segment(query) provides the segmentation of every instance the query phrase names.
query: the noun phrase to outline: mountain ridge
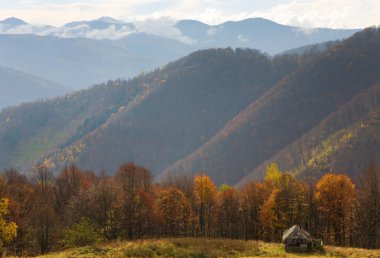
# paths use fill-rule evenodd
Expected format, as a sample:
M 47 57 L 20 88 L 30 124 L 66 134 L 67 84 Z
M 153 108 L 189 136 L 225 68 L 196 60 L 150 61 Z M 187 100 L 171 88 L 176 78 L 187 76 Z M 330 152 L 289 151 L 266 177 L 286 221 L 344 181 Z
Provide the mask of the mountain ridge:
M 35 162 L 46 162 L 58 170 L 63 166 L 74 163 L 86 170 L 114 172 L 121 163 L 131 161 L 146 167 L 161 178 L 168 174 L 205 172 L 209 174 L 218 185 L 224 183 L 235 184 L 261 164 L 314 129 L 335 112 L 380 81 L 380 48 L 380 33 L 375 27 L 358 33 L 346 40 L 314 53 L 299 53 L 270 57 L 257 50 L 241 49 L 212 49 L 195 52 L 150 73 L 140 75 L 129 81 L 117 80 L 58 99 L 13 108 L 0 113 L 0 167 L 6 167 L 13 164 L 29 170 Z M 356 124 L 346 130 L 369 136 L 371 128 L 375 128 L 373 135 L 377 135 L 377 123 L 372 123 L 368 130 L 360 129 Z M 342 139 L 337 134 L 335 139 Z M 364 108 L 358 105 L 357 109 Z
M 339 144 L 350 144 L 355 136 L 360 142 L 364 142 L 369 134 L 362 133 L 360 138 L 360 130 L 369 130 L 368 129 L 378 130 L 379 126 L 377 121 L 380 116 L 380 83 L 377 83 L 364 92 L 356 96 L 336 111 L 330 115 L 317 126 L 261 164 L 250 173 L 241 179 L 237 185 L 241 185 L 250 180 L 258 180 L 263 178 L 266 166 L 272 162 L 277 163 L 282 169 L 293 173 L 300 177 L 319 177 L 323 174 L 330 171 L 335 171 L 347 173 L 355 176 L 355 171 L 359 170 L 367 165 L 371 160 L 375 160 L 380 153 L 376 146 L 377 138 L 372 138 L 374 145 L 365 152 L 362 145 L 361 148 L 355 148 L 348 146 L 340 147 Z M 358 157 L 360 152 L 366 153 L 366 158 L 359 159 L 361 165 L 355 164 L 355 166 L 347 160 L 339 163 L 337 157 L 333 158 L 339 150 L 356 153 L 352 158 Z M 326 154 L 320 154 L 325 150 Z M 379 135 L 374 132 L 374 136 Z M 336 141 L 333 137 L 338 138 Z
M 207 171 L 214 179 L 218 174 L 218 183 L 237 183 L 232 178 L 236 180 L 250 172 L 249 168 L 253 169 L 259 161 L 258 156 L 265 160 L 318 124 L 315 118 L 323 119 L 341 105 L 348 101 L 368 85 L 380 80 L 373 65 L 366 75 L 362 70 L 366 65 L 358 56 L 354 49 L 356 43 L 366 47 L 357 48 L 356 51 L 367 51 L 366 56 L 369 62 L 375 64 L 380 62 L 380 58 L 375 53 L 376 46 L 375 41 L 379 41 L 377 30 L 368 30 L 352 37 L 336 47 L 322 54 L 322 57 L 310 59 L 309 65 L 300 66 L 297 71 L 278 84 L 274 95 L 257 100 L 260 103 L 253 103 L 230 122 L 212 139 L 192 154 L 169 167 L 164 171 L 162 176 L 168 174 L 188 172 Z M 334 90 L 350 85 L 352 92 L 336 92 L 332 96 L 328 96 L 331 101 L 321 98 L 322 94 L 329 91 L 327 85 L 331 84 L 330 80 L 335 76 L 330 71 L 336 72 L 342 81 L 332 81 Z M 272 98 L 273 104 L 278 101 L 292 105 L 302 112 L 290 114 L 280 107 L 272 106 L 270 101 L 265 102 L 265 98 Z M 299 116 L 299 125 L 292 128 L 290 120 L 283 118 L 293 116 Z M 349 58 L 355 58 L 357 72 L 352 71 L 352 74 L 345 72 L 347 63 L 351 69 L 354 65 Z M 324 103 L 323 109 L 310 105 L 311 101 Z M 317 92 L 308 85 L 313 85 L 313 81 L 319 83 L 319 88 Z M 361 39 L 373 32 L 372 38 L 367 41 Z M 282 132 L 277 129 L 280 125 L 278 121 L 287 133 Z M 285 94 L 283 99 L 274 97 L 282 93 Z M 341 59 L 339 63 L 335 61 L 333 66 L 333 58 Z M 371 48 L 372 54 L 368 53 L 367 47 Z M 248 152 L 254 157 L 247 156 L 244 152 Z M 293 94 L 300 94 L 300 100 Z M 324 70 L 325 74 L 315 74 Z M 307 86 L 307 88 L 301 88 L 297 85 Z M 273 116 L 274 111 L 276 115 L 278 122 Z M 264 102 L 264 109 L 259 101 Z M 250 138 L 251 144 L 245 142 Z M 312 113 L 306 115 L 305 110 Z M 241 155 L 233 154 L 243 152 Z M 308 100 L 302 100 L 305 96 Z M 371 75 L 369 79 L 367 74 Z M 371 45 L 367 45 L 370 41 Z M 290 93 L 293 95 L 285 95 Z

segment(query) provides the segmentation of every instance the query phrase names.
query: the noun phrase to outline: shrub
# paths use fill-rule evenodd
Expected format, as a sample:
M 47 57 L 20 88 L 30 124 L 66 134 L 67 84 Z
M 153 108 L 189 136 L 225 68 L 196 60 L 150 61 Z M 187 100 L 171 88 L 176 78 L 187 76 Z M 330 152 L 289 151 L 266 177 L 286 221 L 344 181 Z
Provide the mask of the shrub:
M 99 238 L 99 236 L 96 230 L 96 226 L 89 220 L 84 218 L 77 223 L 73 225 L 68 229 L 65 232 L 65 238 L 64 243 L 66 247 L 84 246 L 87 245 L 94 244 Z

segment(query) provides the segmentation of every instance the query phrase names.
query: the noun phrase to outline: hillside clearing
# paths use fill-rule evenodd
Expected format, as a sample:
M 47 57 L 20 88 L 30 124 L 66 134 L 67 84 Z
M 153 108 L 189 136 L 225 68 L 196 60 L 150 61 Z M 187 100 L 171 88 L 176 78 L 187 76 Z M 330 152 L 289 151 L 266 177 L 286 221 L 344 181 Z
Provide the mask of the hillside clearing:
M 316 253 L 311 254 L 299 253 L 286 253 L 282 244 L 276 243 L 267 243 L 258 241 L 229 240 L 225 239 L 178 238 L 174 239 L 160 239 L 128 241 L 116 241 L 108 243 L 100 243 L 93 246 L 88 246 L 77 248 L 68 249 L 64 251 L 41 256 L 39 257 L 380 257 L 380 250 L 371 250 L 354 248 L 350 248 L 326 246 L 324 254 Z

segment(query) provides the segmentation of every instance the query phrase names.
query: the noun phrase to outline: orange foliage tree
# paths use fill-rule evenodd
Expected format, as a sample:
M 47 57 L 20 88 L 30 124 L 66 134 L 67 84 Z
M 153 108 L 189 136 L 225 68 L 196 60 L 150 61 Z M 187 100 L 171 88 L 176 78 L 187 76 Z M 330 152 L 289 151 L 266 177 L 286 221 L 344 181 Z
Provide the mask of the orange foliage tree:
M 351 244 L 355 226 L 355 213 L 357 204 L 356 199 L 356 191 L 355 186 L 347 175 L 338 175 L 329 173 L 325 175 L 317 182 L 315 195 L 317 204 L 317 208 L 319 219 L 320 232 L 325 242 L 341 245 L 346 245 Z
M 194 192 L 197 212 L 199 220 L 200 232 L 201 236 L 209 235 L 211 228 L 211 209 L 215 201 L 216 191 L 216 186 L 209 177 L 201 173 L 195 177 L 194 182 Z M 207 233 L 206 230 L 206 225 L 207 227 Z
M 162 190 L 159 195 L 158 201 L 158 208 L 161 215 L 163 234 L 169 236 L 189 236 L 191 228 L 192 223 L 192 210 L 189 201 L 181 190 L 173 187 L 169 187 L 169 188 Z

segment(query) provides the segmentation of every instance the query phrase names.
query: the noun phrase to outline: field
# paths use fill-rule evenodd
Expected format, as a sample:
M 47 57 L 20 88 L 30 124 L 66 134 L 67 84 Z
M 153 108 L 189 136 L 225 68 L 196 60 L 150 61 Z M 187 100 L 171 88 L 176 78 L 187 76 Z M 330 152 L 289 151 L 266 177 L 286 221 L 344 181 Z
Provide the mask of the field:
M 349 248 L 326 246 L 324 253 L 303 254 L 296 254 L 286 253 L 282 244 L 272 243 L 267 243 L 259 241 L 225 240 L 227 239 L 175 238 L 177 239 L 162 239 L 129 241 L 118 241 L 107 243 L 100 243 L 93 246 L 87 246 L 78 248 L 68 249 L 64 251 L 50 254 L 40 257 L 380 257 L 380 250 L 372 250 Z

